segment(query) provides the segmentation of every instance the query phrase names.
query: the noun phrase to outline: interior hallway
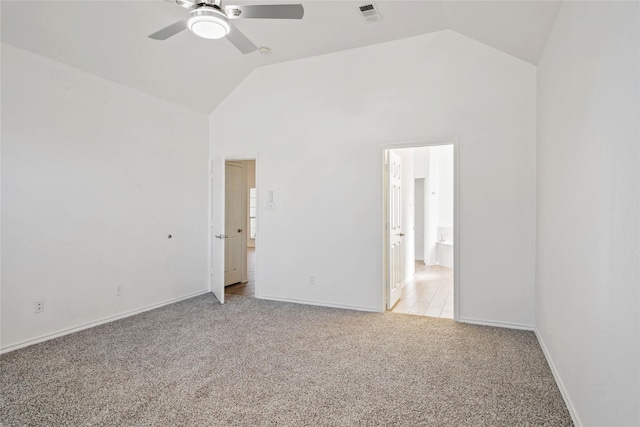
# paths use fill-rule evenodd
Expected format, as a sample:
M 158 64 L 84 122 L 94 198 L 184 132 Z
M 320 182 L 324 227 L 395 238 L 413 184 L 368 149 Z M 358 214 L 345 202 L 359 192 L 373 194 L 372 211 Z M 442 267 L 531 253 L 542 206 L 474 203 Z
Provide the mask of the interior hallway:
M 391 311 L 395 313 L 406 313 L 433 317 L 448 318 L 453 319 L 453 269 L 436 265 L 428 266 L 421 261 L 416 261 L 415 275 L 411 281 L 405 285 L 401 298 L 396 304 Z
M 248 247 L 247 250 L 247 264 L 248 282 L 244 283 L 239 283 L 227 286 L 225 289 L 225 295 L 239 295 L 244 296 L 255 297 L 255 248 Z

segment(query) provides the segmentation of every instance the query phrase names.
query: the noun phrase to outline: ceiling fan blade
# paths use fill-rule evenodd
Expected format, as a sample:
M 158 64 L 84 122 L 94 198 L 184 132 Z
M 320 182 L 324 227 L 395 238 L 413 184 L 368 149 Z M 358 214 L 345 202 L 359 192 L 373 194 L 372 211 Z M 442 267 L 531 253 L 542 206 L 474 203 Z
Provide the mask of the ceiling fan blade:
M 176 4 L 181 7 L 185 8 L 186 9 L 193 9 L 197 7 L 196 2 L 189 0 L 166 0 L 164 1 L 169 1 Z
M 225 6 L 225 11 L 229 19 L 247 18 L 272 19 L 301 19 L 305 13 L 302 4 L 281 4 L 279 5 L 247 5 Z
M 179 33 L 187 28 L 184 20 L 181 20 L 150 35 L 147 37 L 156 40 L 165 40 Z
M 256 46 L 239 30 L 234 26 L 230 24 L 230 31 L 226 37 L 234 46 L 244 54 L 250 53 L 257 50 L 257 46 Z

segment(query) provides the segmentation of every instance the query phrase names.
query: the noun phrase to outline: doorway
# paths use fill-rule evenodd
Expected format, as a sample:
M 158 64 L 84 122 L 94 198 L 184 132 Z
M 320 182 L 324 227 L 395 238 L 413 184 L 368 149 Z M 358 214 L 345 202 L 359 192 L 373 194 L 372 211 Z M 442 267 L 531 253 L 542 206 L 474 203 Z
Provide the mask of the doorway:
M 256 169 L 255 160 L 229 160 L 225 162 L 225 264 L 224 275 L 225 295 L 237 295 L 255 297 L 255 250 L 257 215 Z
M 210 282 L 211 290 L 220 303 L 225 303 L 225 296 L 236 295 L 255 297 L 257 288 L 256 278 L 257 268 L 256 246 L 258 225 L 257 180 L 257 158 L 219 158 L 211 161 L 211 170 L 210 189 L 211 193 L 210 218 L 211 235 L 210 242 Z
M 383 179 L 384 303 L 386 311 L 436 317 L 458 319 L 459 293 L 457 269 L 459 269 L 458 197 L 457 184 L 458 180 L 457 141 L 452 141 L 418 144 L 383 146 Z

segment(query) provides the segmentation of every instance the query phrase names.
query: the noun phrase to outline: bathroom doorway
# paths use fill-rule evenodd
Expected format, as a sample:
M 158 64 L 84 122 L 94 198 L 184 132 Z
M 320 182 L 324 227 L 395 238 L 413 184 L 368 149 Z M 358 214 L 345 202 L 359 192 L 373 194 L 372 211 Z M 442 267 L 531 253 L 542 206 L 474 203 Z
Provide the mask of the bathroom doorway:
M 456 142 L 451 142 L 389 148 L 384 149 L 384 198 L 384 241 L 385 309 L 390 312 L 456 319 L 457 315 L 456 298 L 458 294 L 456 287 L 457 250 L 456 243 L 460 238 L 454 232 L 457 228 L 457 197 L 456 180 L 457 164 L 455 154 Z

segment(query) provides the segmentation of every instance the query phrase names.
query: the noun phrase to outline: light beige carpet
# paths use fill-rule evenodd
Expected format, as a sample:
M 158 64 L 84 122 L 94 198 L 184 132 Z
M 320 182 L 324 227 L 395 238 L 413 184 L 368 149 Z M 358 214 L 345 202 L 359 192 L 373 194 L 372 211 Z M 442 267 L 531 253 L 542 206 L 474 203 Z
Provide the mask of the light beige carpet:
M 120 426 L 212 426 L 216 425 L 347 426 L 558 426 L 571 425 L 571 420 L 535 336 L 531 332 L 458 324 L 450 320 L 399 314 L 368 313 L 258 300 L 232 295 L 223 307 L 209 294 L 0 356 L 0 423 L 4 426 L 66 426 L 89 425 Z

